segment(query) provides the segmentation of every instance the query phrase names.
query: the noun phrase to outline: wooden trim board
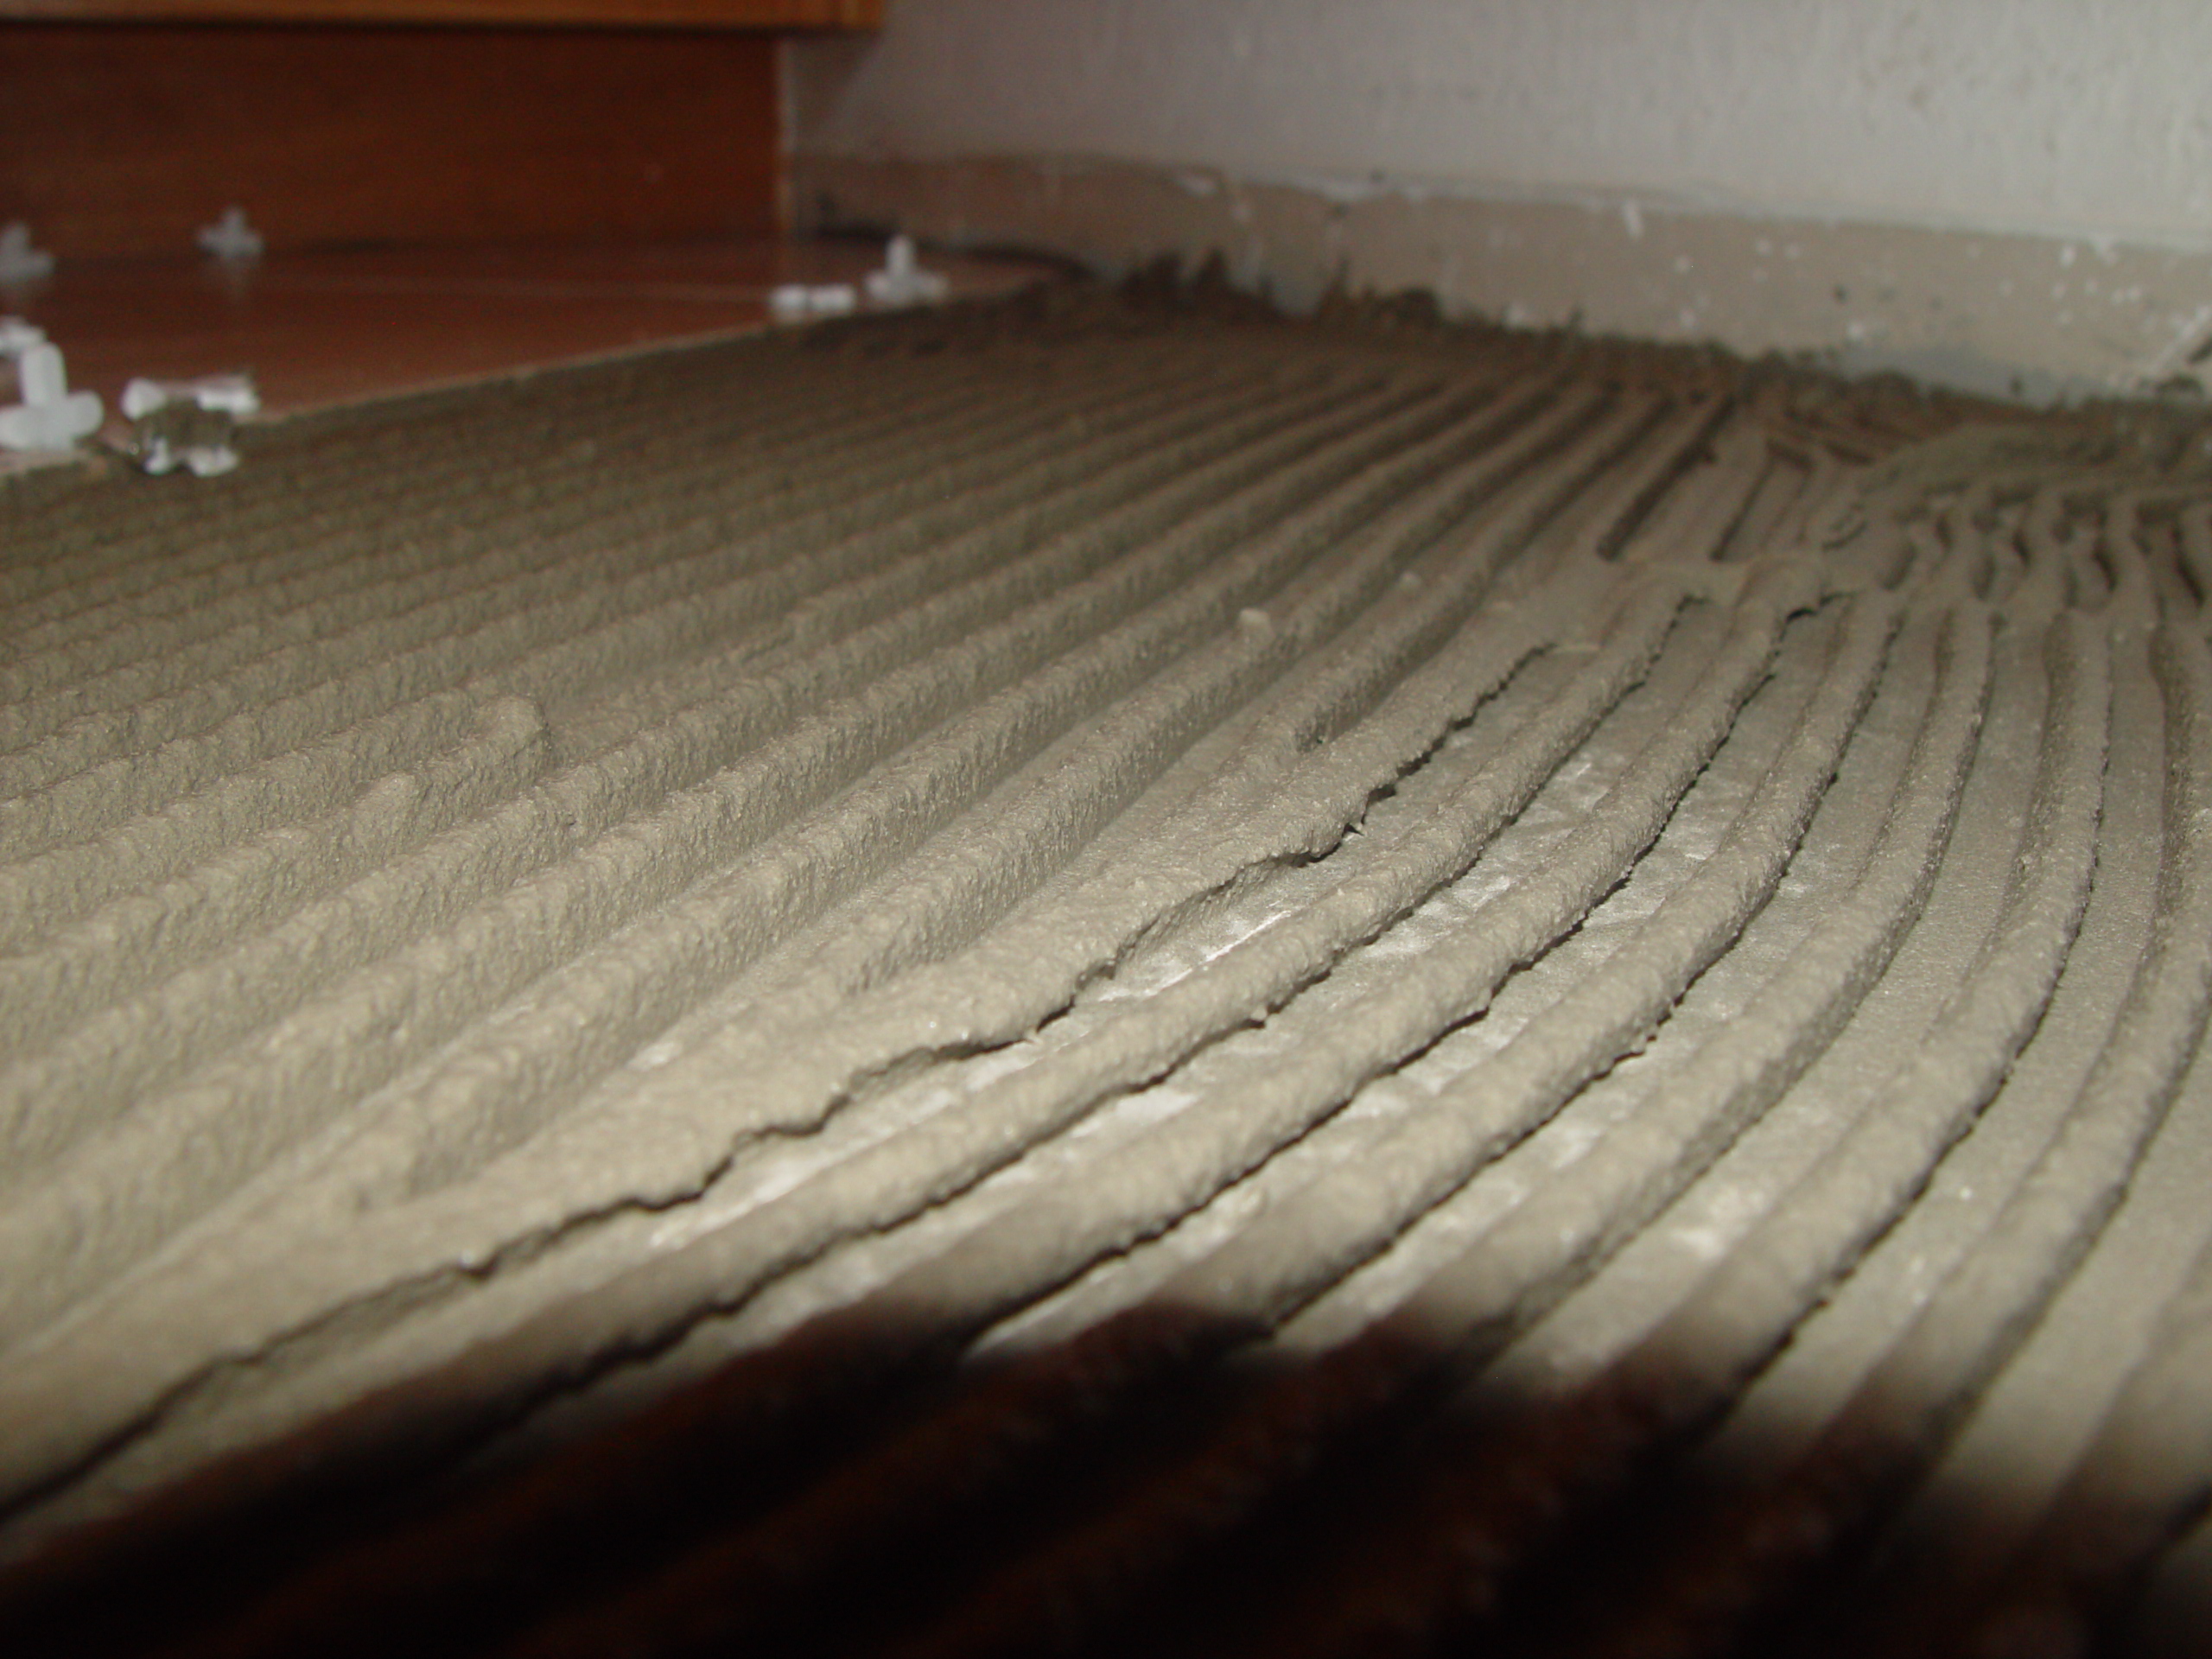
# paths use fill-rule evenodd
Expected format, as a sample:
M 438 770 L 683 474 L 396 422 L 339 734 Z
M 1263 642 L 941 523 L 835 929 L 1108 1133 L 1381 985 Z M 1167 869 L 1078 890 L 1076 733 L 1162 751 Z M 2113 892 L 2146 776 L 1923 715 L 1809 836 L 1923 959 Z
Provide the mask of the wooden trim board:
M 772 232 L 778 221 L 777 42 L 766 35 L 709 31 L 0 23 L 0 221 L 22 219 L 62 261 L 92 255 L 190 252 L 195 230 L 238 204 L 276 250 L 370 245 L 591 239 L 662 241 Z
M 526 26 L 588 25 L 745 29 L 873 29 L 882 24 L 883 0 L 0 0 L 0 17 L 75 22 L 134 22 L 406 24 Z

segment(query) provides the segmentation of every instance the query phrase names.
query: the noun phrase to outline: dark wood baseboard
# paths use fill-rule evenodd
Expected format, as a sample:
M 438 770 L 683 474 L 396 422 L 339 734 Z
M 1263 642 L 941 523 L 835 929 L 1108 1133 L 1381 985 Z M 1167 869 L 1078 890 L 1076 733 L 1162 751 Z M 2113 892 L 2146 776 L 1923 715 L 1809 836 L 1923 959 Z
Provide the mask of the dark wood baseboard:
M 350 22 L 503 25 L 604 25 L 758 29 L 872 29 L 880 26 L 884 0 L 0 0 L 0 16 L 57 21 Z
M 67 257 L 190 250 L 194 230 L 238 204 L 276 249 L 559 238 L 667 239 L 772 232 L 779 220 L 776 44 L 769 35 L 715 30 L 0 22 L 0 220 L 28 219 L 39 244 Z

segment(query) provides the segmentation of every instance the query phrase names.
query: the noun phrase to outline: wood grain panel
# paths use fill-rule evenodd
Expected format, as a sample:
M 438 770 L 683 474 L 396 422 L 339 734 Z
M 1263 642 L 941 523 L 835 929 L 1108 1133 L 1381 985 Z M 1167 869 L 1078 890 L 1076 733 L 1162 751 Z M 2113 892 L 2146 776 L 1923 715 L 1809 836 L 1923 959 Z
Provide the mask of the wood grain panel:
M 709 31 L 0 23 L 0 219 L 28 219 L 41 245 L 68 257 L 189 250 L 194 231 L 232 203 L 243 205 L 274 248 L 591 238 L 667 239 L 771 231 L 778 219 L 775 42 L 765 35 Z
M 595 24 L 741 29 L 870 29 L 880 27 L 882 0 L 0 0 L 0 16 L 59 21 L 143 21 L 440 23 L 444 24 Z

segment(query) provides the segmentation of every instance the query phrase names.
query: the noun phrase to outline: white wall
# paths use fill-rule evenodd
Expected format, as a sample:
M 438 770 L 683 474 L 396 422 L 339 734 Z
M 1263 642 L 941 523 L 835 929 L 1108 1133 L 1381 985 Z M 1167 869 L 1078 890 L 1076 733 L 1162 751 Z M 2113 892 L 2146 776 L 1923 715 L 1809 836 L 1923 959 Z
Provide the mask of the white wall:
M 1049 246 L 1110 272 L 1142 258 L 1223 251 L 1238 279 L 1299 305 L 1326 287 L 1429 289 L 1452 313 L 1822 355 L 1845 367 L 1889 367 L 1999 395 L 2212 385 L 2212 0 L 893 0 L 879 38 L 795 43 L 786 59 L 794 201 L 818 222 L 900 223 L 927 238 Z
M 804 47 L 796 56 L 797 146 L 804 152 L 852 156 L 1054 156 L 1210 166 L 1256 179 L 1389 180 L 1510 196 L 1630 195 L 1719 209 L 2124 239 L 2212 249 L 2212 4 L 2206 0 L 890 0 L 888 28 L 863 47 Z

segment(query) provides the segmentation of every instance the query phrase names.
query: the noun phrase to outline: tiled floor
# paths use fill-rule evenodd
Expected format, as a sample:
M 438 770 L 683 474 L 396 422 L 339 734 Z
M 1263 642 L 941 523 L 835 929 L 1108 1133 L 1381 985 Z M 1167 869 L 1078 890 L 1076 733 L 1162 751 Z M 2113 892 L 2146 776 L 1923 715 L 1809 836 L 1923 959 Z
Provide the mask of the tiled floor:
M 881 262 L 880 249 L 856 242 L 733 241 L 656 246 L 559 245 L 389 249 L 280 255 L 237 271 L 192 257 L 70 262 L 35 289 L 0 289 L 0 312 L 40 325 L 64 351 L 73 386 L 98 391 L 109 408 L 111 436 L 124 430 L 114 412 L 124 384 L 134 376 L 174 378 L 242 370 L 253 373 L 268 414 L 279 415 L 659 343 L 742 332 L 768 322 L 767 295 L 778 283 L 855 282 Z M 1001 293 L 1037 278 L 1042 264 L 929 253 L 923 263 L 948 275 L 956 296 Z M 13 400 L 6 369 L 0 365 L 0 401 Z M 25 461 L 0 451 L 0 470 Z

